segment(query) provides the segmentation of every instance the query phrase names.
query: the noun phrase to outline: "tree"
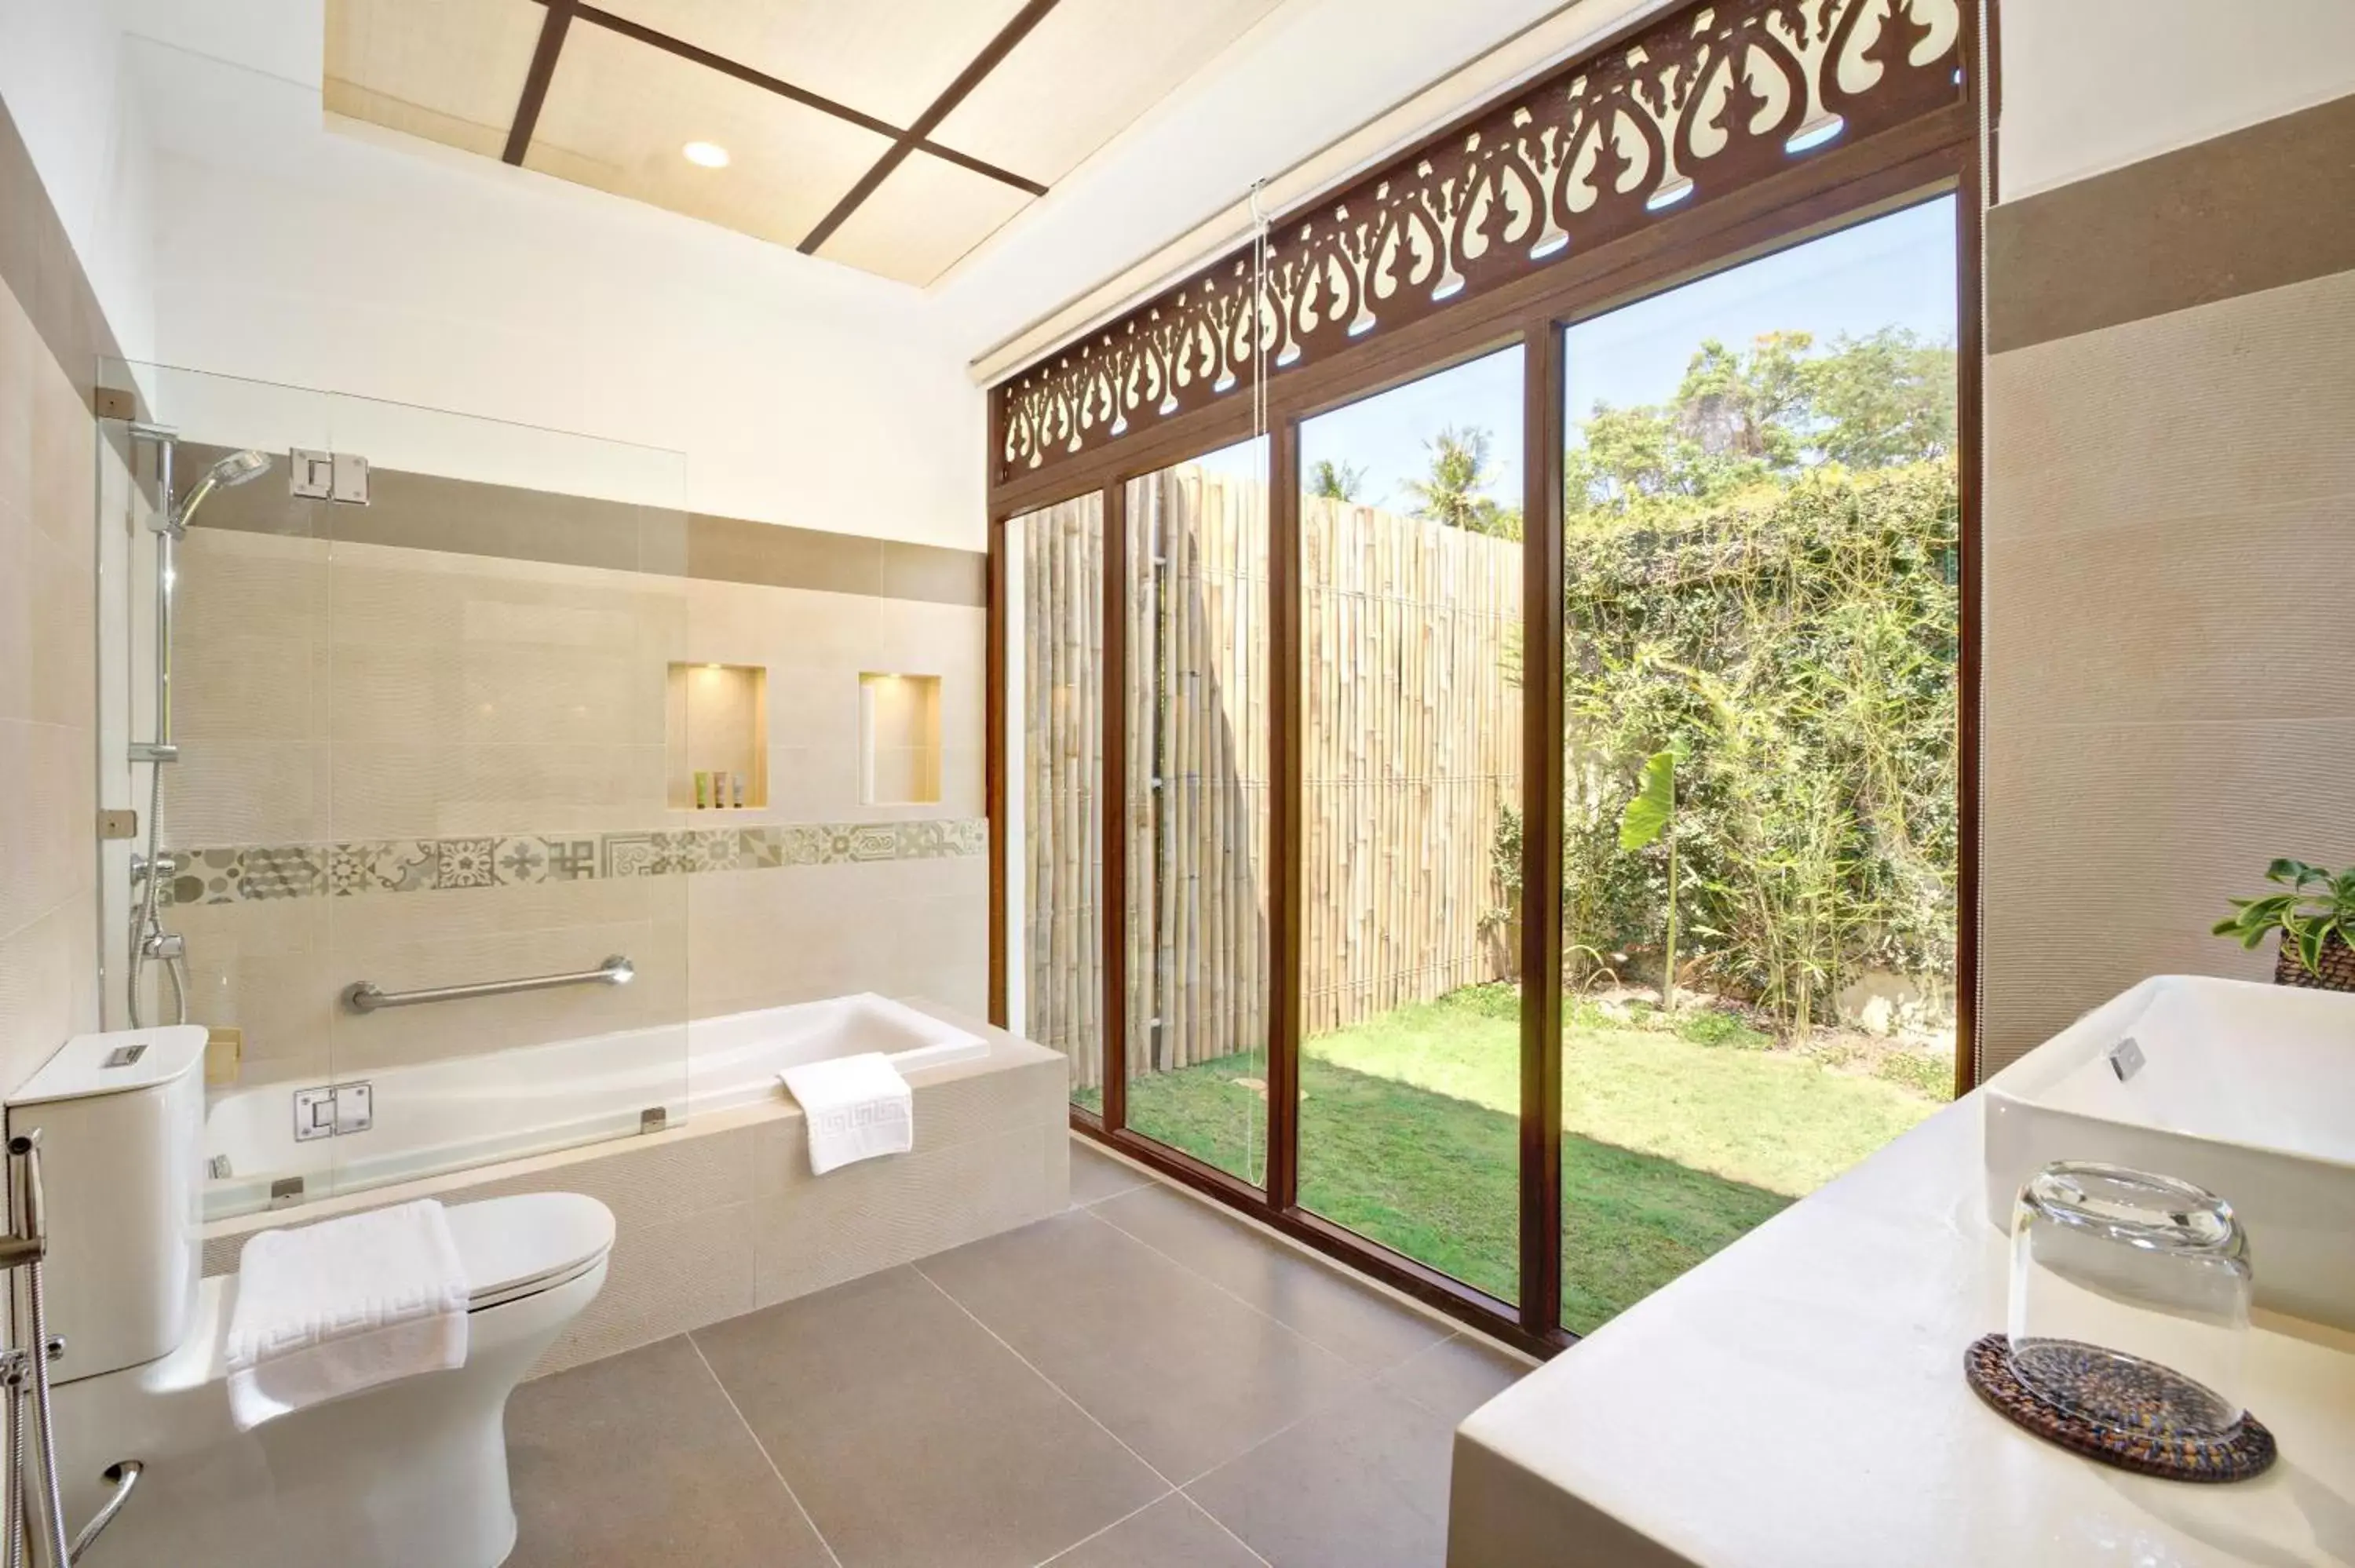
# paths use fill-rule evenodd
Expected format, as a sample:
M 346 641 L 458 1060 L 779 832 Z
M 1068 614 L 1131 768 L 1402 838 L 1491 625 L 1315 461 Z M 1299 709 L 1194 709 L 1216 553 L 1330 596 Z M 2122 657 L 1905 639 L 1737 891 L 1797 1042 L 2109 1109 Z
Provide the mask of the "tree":
M 1873 470 L 1944 458 L 1955 450 L 1955 355 L 1950 346 L 1924 344 L 1908 330 L 1886 327 L 1862 339 L 1837 338 L 1827 352 L 1816 355 L 1813 335 L 1800 331 L 1762 334 L 1744 353 L 1708 339 L 1692 357 L 1675 397 L 1667 404 L 1618 408 L 1598 403 L 1566 455 L 1565 502 L 1569 517 L 1685 514 L 1770 482 L 1785 482 L 1823 462 Z
M 1519 509 L 1503 506 L 1483 492 L 1497 477 L 1489 461 L 1492 438 L 1487 429 L 1476 427 L 1461 430 L 1449 425 L 1424 444 L 1432 454 L 1429 479 L 1406 482 L 1405 488 L 1415 499 L 1413 516 L 1478 534 L 1511 538 L 1521 537 L 1522 520 Z
M 1321 459 L 1316 464 L 1309 479 L 1308 493 L 1313 496 L 1346 503 L 1360 501 L 1367 471 L 1364 466 L 1337 462 L 1331 459 Z

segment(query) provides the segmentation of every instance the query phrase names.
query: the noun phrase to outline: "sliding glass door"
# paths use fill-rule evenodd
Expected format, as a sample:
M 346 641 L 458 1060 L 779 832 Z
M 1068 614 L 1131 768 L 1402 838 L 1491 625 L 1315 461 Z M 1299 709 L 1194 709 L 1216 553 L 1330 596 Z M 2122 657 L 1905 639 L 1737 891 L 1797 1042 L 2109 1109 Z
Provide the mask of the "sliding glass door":
M 1270 1012 L 1269 848 L 1272 729 L 1267 441 L 1241 443 L 1127 482 L 1122 497 L 1127 546 L 1124 814 L 1127 847 L 1124 915 L 1126 1127 L 1256 1187 L 1266 1178 Z
M 1069 1058 L 1072 1103 L 1093 1113 L 1101 1109 L 1105 1064 L 1103 778 L 1104 531 L 1102 498 L 1092 493 L 1013 517 L 1003 524 L 1000 593 L 1005 624 L 1001 688 L 1008 767 L 1004 769 L 1007 906 L 999 916 L 1011 927 L 1007 981 L 1011 1027 Z
M 1507 1302 L 1518 1298 L 1518 1130 L 1521 1060 L 1517 903 L 1521 817 L 1522 351 L 1516 345 L 1306 419 L 1299 427 L 1300 768 L 1302 882 L 1298 1131 L 1300 1207 Z
M 1943 198 L 1872 220 L 1577 323 L 1564 334 L 1564 1033 L 1561 1066 L 1563 1327 L 1582 1333 L 1870 1154 L 1945 1102 L 1955 1078 L 1960 592 L 1955 202 Z
M 1572 294 L 1368 370 L 1360 396 L 1337 375 L 1269 404 L 1270 434 L 1101 469 L 1093 489 L 1008 514 L 996 536 L 997 790 L 1007 1016 L 1070 1060 L 1076 1125 L 1401 1289 L 1539 1350 L 1591 1330 L 1888 1143 L 1951 1097 L 1966 973 L 1969 529 L 1959 456 L 1967 441 L 1955 198 L 1934 193 L 1849 223 L 1598 308 Z

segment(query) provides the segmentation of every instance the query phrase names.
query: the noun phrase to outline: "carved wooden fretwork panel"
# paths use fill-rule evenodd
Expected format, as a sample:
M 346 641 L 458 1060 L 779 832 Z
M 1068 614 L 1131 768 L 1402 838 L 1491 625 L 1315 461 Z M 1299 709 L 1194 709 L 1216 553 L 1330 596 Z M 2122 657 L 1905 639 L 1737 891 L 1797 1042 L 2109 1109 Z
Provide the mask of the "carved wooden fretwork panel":
M 1098 448 L 1129 431 L 1247 390 L 1258 354 L 1273 375 L 1445 308 L 1447 303 L 1601 245 L 1825 150 L 1896 127 L 1963 99 L 1959 0 L 1730 0 L 1682 10 L 1634 40 L 1537 82 L 1474 123 L 1277 226 L 1270 237 L 1265 288 L 1255 302 L 1250 249 L 1227 258 L 995 390 L 1002 443 L 993 464 L 1000 483 Z

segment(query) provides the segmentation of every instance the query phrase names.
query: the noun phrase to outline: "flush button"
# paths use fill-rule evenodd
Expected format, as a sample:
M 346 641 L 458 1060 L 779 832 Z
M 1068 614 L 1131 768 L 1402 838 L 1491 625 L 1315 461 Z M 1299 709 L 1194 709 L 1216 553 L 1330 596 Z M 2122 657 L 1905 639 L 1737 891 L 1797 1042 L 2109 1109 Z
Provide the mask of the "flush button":
M 102 1070 L 118 1069 L 133 1065 L 139 1062 L 149 1047 L 144 1042 L 132 1045 L 116 1047 L 110 1051 L 102 1063 Z

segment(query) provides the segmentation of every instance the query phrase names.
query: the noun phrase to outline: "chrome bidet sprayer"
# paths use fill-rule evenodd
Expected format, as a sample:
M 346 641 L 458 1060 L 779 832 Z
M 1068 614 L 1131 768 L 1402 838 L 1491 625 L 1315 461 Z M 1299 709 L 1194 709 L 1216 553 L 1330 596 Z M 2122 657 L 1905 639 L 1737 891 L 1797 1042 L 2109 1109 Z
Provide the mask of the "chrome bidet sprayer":
M 5 1391 L 7 1476 L 0 1478 L 0 1531 L 5 1531 L 0 1559 L 9 1568 L 22 1568 L 28 1537 L 38 1528 L 44 1559 L 55 1568 L 69 1568 L 109 1525 L 129 1498 L 144 1467 L 139 1460 L 123 1460 L 108 1467 L 104 1477 L 115 1489 L 90 1523 L 69 1542 L 66 1533 L 58 1470 L 49 1363 L 64 1352 L 64 1341 L 48 1336 L 43 1278 L 48 1237 L 39 1156 L 39 1132 L 11 1137 L 6 1145 L 6 1201 L 8 1234 L 0 1237 L 0 1272 L 23 1272 L 27 1287 L 13 1305 L 23 1305 L 31 1337 L 31 1347 L 13 1346 L 0 1351 L 0 1389 Z M 35 1431 L 34 1475 L 27 1475 L 26 1446 L 26 1393 L 29 1389 Z M 27 1482 L 38 1483 L 38 1496 L 27 1498 Z

